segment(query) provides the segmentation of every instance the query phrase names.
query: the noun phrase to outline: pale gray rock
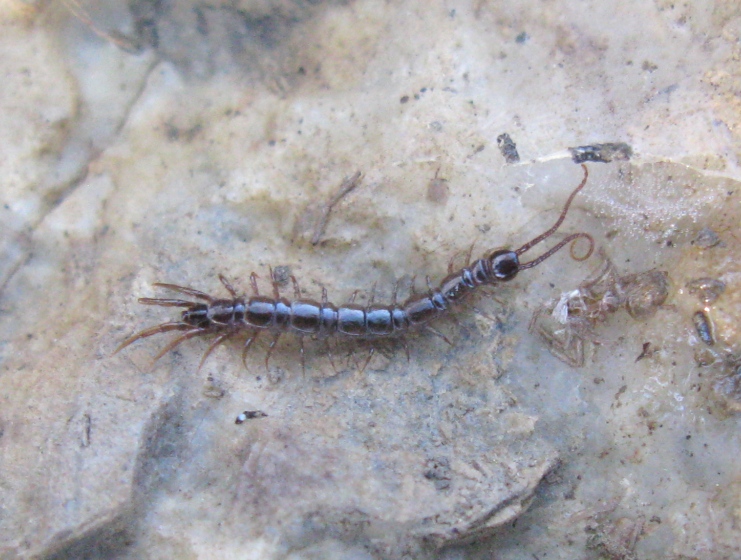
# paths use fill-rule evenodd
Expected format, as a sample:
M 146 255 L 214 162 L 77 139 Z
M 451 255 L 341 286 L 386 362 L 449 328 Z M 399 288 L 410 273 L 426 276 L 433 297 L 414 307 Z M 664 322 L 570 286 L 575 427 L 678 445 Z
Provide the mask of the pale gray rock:
M 738 365 L 738 271 L 739 113 L 739 14 L 730 4 L 684 5 L 544 3 L 433 5 L 412 0 L 391 4 L 357 0 L 353 2 L 128 3 L 32 3 L 3 9 L 0 65 L 3 69 L 0 250 L 0 555 L 4 558 L 475 558 L 674 557 L 731 558 L 739 555 L 739 409 L 732 381 Z M 583 369 L 568 367 L 526 328 L 539 305 L 580 285 L 597 263 L 572 261 L 566 250 L 490 294 L 439 325 L 454 346 L 424 332 L 408 337 L 410 362 L 400 342 L 381 345 L 363 373 L 368 344 L 333 343 L 331 360 L 323 343 L 307 340 L 304 372 L 296 337 L 283 337 L 265 369 L 266 339 L 251 351 L 244 369 L 237 340 L 221 347 L 198 369 L 207 340 L 191 340 L 149 365 L 169 337 L 153 336 L 112 355 L 119 343 L 137 330 L 175 318 L 178 310 L 141 306 L 136 299 L 166 294 L 152 284 L 167 281 L 225 296 L 219 273 L 248 293 L 253 270 L 263 293 L 270 293 L 268 265 L 280 271 L 282 293 L 292 298 L 291 274 L 309 297 L 319 298 L 323 285 L 337 304 L 361 289 L 358 300 L 389 301 L 398 279 L 405 299 L 413 276 L 441 279 L 452 256 L 459 267 L 473 241 L 474 257 L 499 246 L 517 247 L 549 227 L 582 174 L 566 147 L 623 142 L 633 150 L 632 160 L 590 165 L 590 179 L 561 230 L 590 232 L 623 274 L 666 269 L 671 289 L 667 304 L 644 320 L 616 312 L 594 330 L 599 343 Z M 685 286 L 696 278 L 717 278 L 726 288 L 706 309 L 718 340 L 711 350 L 697 338 L 691 319 L 701 303 Z M 334 204 L 317 242 L 316 224 L 345 179 L 361 170 L 360 184 Z M 495 140 L 505 130 L 516 144 L 521 163 L 506 165 Z M 720 243 L 696 243 L 708 227 Z M 234 423 L 245 409 L 266 414 Z M 653 351 L 636 361 L 648 340 Z

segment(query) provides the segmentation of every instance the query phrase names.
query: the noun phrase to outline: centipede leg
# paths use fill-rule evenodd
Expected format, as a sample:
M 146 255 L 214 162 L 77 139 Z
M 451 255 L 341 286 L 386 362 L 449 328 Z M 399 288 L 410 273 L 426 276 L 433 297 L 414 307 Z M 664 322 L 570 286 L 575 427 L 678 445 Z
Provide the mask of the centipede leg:
M 278 282 L 275 279 L 273 270 L 271 266 L 269 266 L 269 271 L 271 283 L 272 285 L 274 298 L 277 300 L 280 299 L 279 286 Z
M 266 354 L 265 363 L 266 370 L 270 369 L 269 368 L 269 359 L 282 333 L 277 333 L 274 337 L 272 341 L 270 343 Z
M 259 331 L 251 331 L 249 338 L 245 342 L 242 352 L 242 359 L 245 369 L 247 369 L 246 359 L 248 351 L 253 343 L 257 338 L 259 334 Z
M 427 325 L 423 327 L 427 331 L 441 338 L 447 343 L 451 346 L 453 346 L 453 343 L 442 333 L 438 331 L 432 327 L 428 325 Z
M 364 363 L 362 368 L 360 369 L 360 373 L 363 374 L 368 366 L 375 353 L 375 348 L 371 347 L 367 358 Z
M 183 342 L 191 338 L 198 336 L 202 336 L 210 332 L 208 329 L 199 328 L 195 328 L 178 337 L 166 345 L 152 360 L 152 364 L 156 363 L 160 358 Z
M 479 293 L 483 296 L 489 299 L 493 300 L 497 303 L 502 307 L 506 307 L 507 302 L 497 295 L 497 292 L 495 288 L 491 286 L 484 285 L 478 287 Z
M 466 258 L 465 265 L 467 266 L 471 261 L 472 256 L 474 247 L 476 242 L 474 240 L 470 246 L 466 254 Z
M 163 333 L 175 330 L 188 330 L 193 326 L 182 322 L 169 322 L 157 325 L 141 331 L 124 340 L 116 349 L 113 353 L 114 355 L 134 342 L 140 339 L 149 337 L 161 333 Z
M 457 252 L 452 255 L 448 263 L 448 274 L 452 274 L 455 269 L 455 262 L 457 255 L 463 253 L 462 250 L 461 252 Z M 466 267 L 471 261 L 473 251 L 475 244 L 475 240 L 470 246 L 467 251 L 464 252 L 465 258 L 465 263 Z
M 299 286 L 298 282 L 295 276 L 291 275 L 290 277 L 294 287 L 294 292 L 296 300 L 301 298 L 301 290 Z
M 431 285 L 431 279 L 429 275 L 425 277 L 427 288 L 428 286 L 428 291 L 430 295 L 431 297 L 433 293 L 432 283 Z
M 366 310 L 369 310 L 370 306 L 374 303 L 375 299 L 376 287 L 376 283 L 374 282 L 371 288 L 371 290 L 369 298 L 367 303 Z
M 477 307 L 467 302 L 464 301 L 460 302 L 462 307 L 465 307 L 471 310 L 477 314 L 492 322 L 492 323 L 496 322 L 496 319 L 488 314 Z
M 358 295 L 359 291 L 360 290 L 355 290 L 350 297 L 348 301 L 348 303 L 354 303 L 357 295 Z
M 407 358 L 407 362 L 410 363 L 410 355 L 409 348 L 407 342 L 405 338 L 401 338 L 400 341 L 405 351 L 406 356 Z
M 471 305 L 471 307 L 475 313 L 479 314 L 480 315 L 493 323 L 497 323 L 497 319 L 478 308 L 478 307 Z
M 180 307 L 191 308 L 200 304 L 190 301 L 177 299 L 163 298 L 139 298 L 138 301 L 140 304 L 166 307 Z
M 305 362 L 304 341 L 304 337 L 303 336 L 299 336 L 300 344 L 300 356 L 301 360 L 302 372 L 303 377 L 305 377 L 306 373 Z
M 252 289 L 255 296 L 259 296 L 259 291 L 257 283 L 257 279 L 258 277 L 256 273 L 252 272 L 250 275 L 250 284 Z
M 333 356 L 329 342 L 329 339 L 325 339 L 326 348 L 328 357 L 332 366 L 334 373 L 337 374 L 339 373 L 337 369 L 334 361 Z
M 479 293 L 483 296 L 495 299 L 496 297 L 494 294 L 497 292 L 490 286 L 484 285 L 478 287 Z
M 233 298 L 237 298 L 238 296 L 237 292 L 229 282 L 224 275 L 220 274 L 219 275 L 219 280 L 220 280 L 222 284 L 232 297 Z
M 455 315 L 452 314 L 448 317 L 460 328 L 464 328 L 464 326 L 460 321 Z
M 203 292 L 194 289 L 189 287 L 185 287 L 177 285 L 164 283 L 154 283 L 153 286 L 163 288 L 182 293 L 189 295 L 196 298 L 201 299 L 210 303 L 214 301 L 213 297 Z
M 359 363 L 354 352 L 351 350 L 348 355 L 348 356 L 352 358 L 354 364 L 357 371 L 361 372 L 360 364 Z
M 232 336 L 234 335 L 236 331 L 231 331 L 220 334 L 216 337 L 203 355 L 198 367 L 197 371 L 199 371 L 210 354 L 220 345 L 226 341 Z
M 400 280 L 396 279 L 398 280 L 395 282 L 392 294 L 391 301 L 391 308 L 396 307 L 398 291 L 400 286 Z

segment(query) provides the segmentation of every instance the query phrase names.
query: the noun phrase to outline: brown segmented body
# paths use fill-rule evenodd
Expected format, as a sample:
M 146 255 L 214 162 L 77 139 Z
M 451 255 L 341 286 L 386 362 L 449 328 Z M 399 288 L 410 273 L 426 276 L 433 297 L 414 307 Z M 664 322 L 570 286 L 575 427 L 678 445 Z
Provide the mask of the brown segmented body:
M 227 299 L 220 299 L 188 287 L 159 283 L 154 285 L 190 296 L 195 300 L 155 298 L 139 298 L 141 304 L 185 308 L 179 321 L 163 323 L 136 333 L 121 343 L 114 354 L 139 339 L 170 331 L 185 331 L 173 340 L 155 357 L 155 361 L 188 338 L 216 335 L 202 359 L 201 364 L 216 347 L 233 337 L 246 333 L 247 337 L 242 354 L 244 360 L 248 350 L 260 333 L 269 332 L 274 334 L 266 358 L 266 368 L 271 353 L 281 335 L 290 332 L 302 337 L 309 336 L 316 338 L 341 337 L 372 340 L 400 336 L 413 329 L 423 329 L 448 339 L 429 325 L 481 286 L 510 281 L 521 271 L 536 266 L 572 241 L 583 238 L 589 242 L 589 249 L 583 257 L 571 257 L 582 261 L 591 255 L 595 243 L 588 233 L 576 233 L 568 236 L 544 254 L 527 263 L 520 263 L 519 256 L 553 234 L 561 225 L 575 196 L 586 185 L 588 170 L 583 164 L 584 179 L 569 197 L 556 223 L 548 230 L 516 250 L 502 249 L 496 250 L 456 271 L 449 265 L 449 274 L 435 288 L 428 283 L 428 292 L 421 294 L 414 294 L 400 304 L 396 300 L 396 289 L 389 305 L 376 305 L 372 300 L 365 306 L 352 303 L 336 306 L 328 301 L 327 292 L 323 288 L 321 301 L 302 298 L 298 284 L 293 276 L 295 299 L 289 300 L 280 296 L 277 283 L 273 280 L 273 297 L 260 296 L 254 272 L 249 278 L 254 296 L 248 298 L 238 296 L 237 292 L 223 276 L 219 277 L 231 297 Z

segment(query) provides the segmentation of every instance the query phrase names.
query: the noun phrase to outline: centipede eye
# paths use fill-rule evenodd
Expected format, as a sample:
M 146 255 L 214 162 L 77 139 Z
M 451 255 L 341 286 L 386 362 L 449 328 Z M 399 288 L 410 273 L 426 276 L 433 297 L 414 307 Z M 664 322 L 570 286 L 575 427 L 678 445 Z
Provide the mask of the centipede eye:
M 507 281 L 512 279 L 516 276 L 520 269 L 519 259 L 516 253 L 510 250 L 499 250 L 492 253 L 488 258 L 492 273 L 493 279 L 500 281 Z

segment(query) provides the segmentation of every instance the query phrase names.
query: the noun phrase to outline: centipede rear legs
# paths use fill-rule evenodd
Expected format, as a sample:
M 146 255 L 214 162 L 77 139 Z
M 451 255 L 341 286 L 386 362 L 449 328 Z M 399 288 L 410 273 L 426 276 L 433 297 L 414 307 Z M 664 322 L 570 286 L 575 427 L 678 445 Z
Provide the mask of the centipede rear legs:
M 284 330 L 274 332 L 273 328 L 282 328 L 277 324 L 270 327 L 246 327 L 236 319 L 238 313 L 242 317 L 245 312 L 245 300 L 237 296 L 237 292 L 224 276 L 218 277 L 233 300 L 219 299 L 194 289 L 172 284 L 157 283 L 156 286 L 189 295 L 206 303 L 169 298 L 141 298 L 140 302 L 147 305 L 185 308 L 182 321 L 163 323 L 137 333 L 127 339 L 116 349 L 115 353 L 140 339 L 172 331 L 185 331 L 170 342 L 153 358 L 153 363 L 170 351 L 189 339 L 209 335 L 216 335 L 199 361 L 198 370 L 202 367 L 206 360 L 217 348 L 236 336 L 243 333 L 247 334 L 242 353 L 242 359 L 246 366 L 247 353 L 262 330 L 272 330 L 274 335 L 265 356 L 265 366 L 268 371 L 270 358 Z M 335 373 L 338 373 L 328 338 L 334 335 L 334 331 L 317 333 L 311 336 L 319 338 L 325 337 L 327 353 Z M 352 354 L 357 369 L 361 373 L 365 372 L 376 353 L 376 348 L 372 346 L 362 366 Z M 328 302 L 327 291 L 323 287 L 321 309 L 325 308 L 334 314 L 338 311 Z M 298 337 L 301 347 L 301 357 L 302 369 L 305 373 L 304 333 L 293 331 Z M 441 338 L 451 345 L 453 344 L 445 335 L 429 325 L 422 325 L 421 328 Z M 404 349 L 409 363 L 411 355 L 406 341 L 400 334 L 393 338 L 399 340 Z M 274 302 L 270 305 L 277 305 L 281 300 L 276 282 L 273 282 Z M 364 310 L 366 317 L 372 310 L 374 296 L 373 292 Z M 397 308 L 398 282 L 393 295 L 391 309 Z M 256 283 L 257 275 L 253 274 L 250 280 L 256 295 L 260 295 Z M 301 292 L 297 282 L 293 282 L 298 301 Z M 365 340 L 371 345 L 377 340 L 373 337 L 361 338 L 356 340 Z M 428 279 L 429 299 L 435 295 Z M 357 295 L 356 291 L 351 298 L 351 302 Z
M 156 361 L 168 352 L 187 340 L 194 337 L 209 334 L 210 329 L 195 327 L 191 324 L 182 321 L 163 323 L 137 333 L 123 341 L 115 350 L 114 354 L 140 339 L 147 338 L 157 334 L 173 331 L 189 331 L 167 344 L 153 360 Z M 182 307 L 188 309 L 195 309 L 199 304 L 191 301 L 169 298 L 139 298 L 140 304 L 167 307 Z M 211 304 L 215 300 L 209 295 L 191 288 L 171 284 L 157 283 L 153 285 L 191 296 Z

